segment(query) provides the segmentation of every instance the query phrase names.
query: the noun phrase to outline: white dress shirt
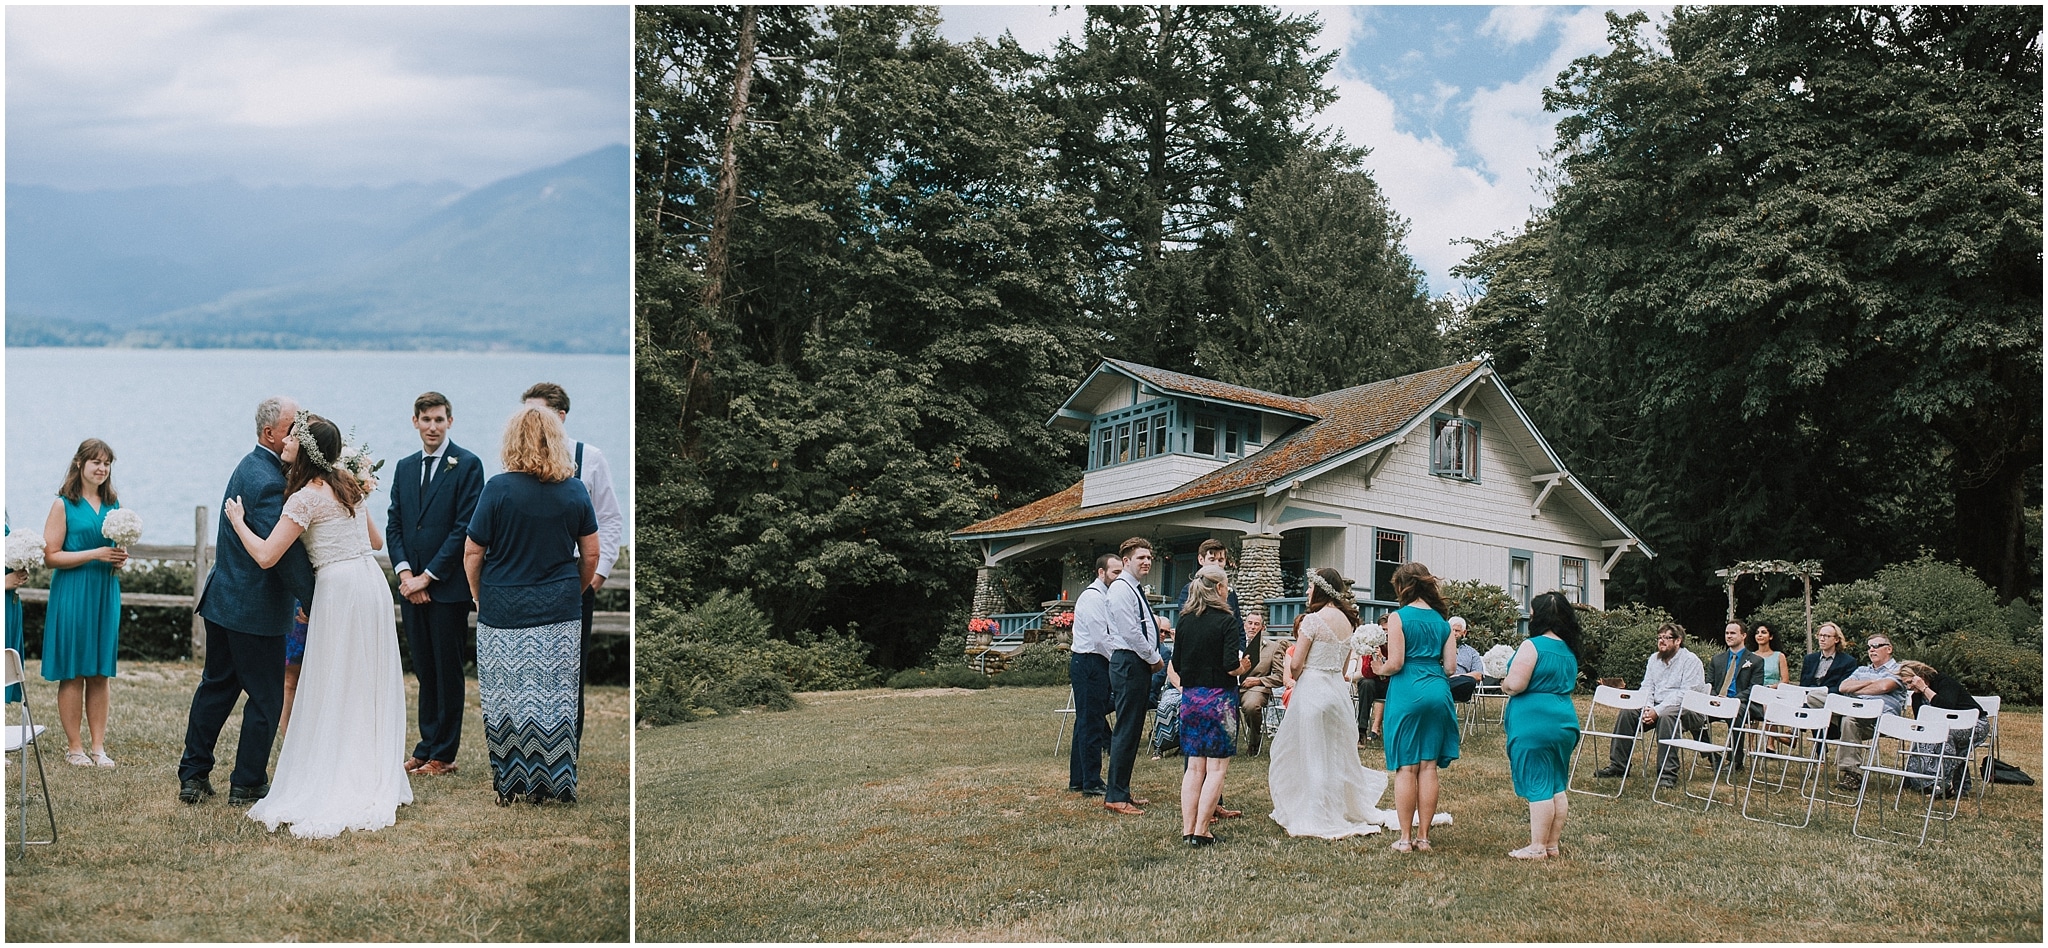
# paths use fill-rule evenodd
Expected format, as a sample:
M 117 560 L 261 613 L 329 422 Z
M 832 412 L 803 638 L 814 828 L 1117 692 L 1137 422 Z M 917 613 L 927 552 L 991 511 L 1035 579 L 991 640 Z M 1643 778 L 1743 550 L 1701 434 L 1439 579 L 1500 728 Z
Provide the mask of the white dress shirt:
M 605 456 L 599 449 L 587 443 L 579 442 L 583 447 L 581 478 L 588 489 L 598 525 L 599 558 L 596 571 L 597 576 L 606 577 L 616 561 L 623 538 L 623 517 Z
M 1108 585 L 1098 577 L 1076 597 L 1070 652 L 1074 654 L 1096 654 L 1107 658 L 1111 653 L 1109 642 L 1109 624 Z
M 1659 717 L 1680 713 L 1684 692 L 1692 690 L 1704 690 L 1706 685 L 1705 670 L 1701 660 L 1690 650 L 1681 646 L 1668 663 L 1654 651 L 1647 661 L 1642 687 L 1650 695 L 1650 702 Z
M 1112 651 L 1127 650 L 1135 653 L 1148 664 L 1158 664 L 1161 660 L 1155 641 L 1156 626 L 1149 602 L 1141 586 L 1131 574 L 1126 571 L 1109 589 L 1108 645 Z

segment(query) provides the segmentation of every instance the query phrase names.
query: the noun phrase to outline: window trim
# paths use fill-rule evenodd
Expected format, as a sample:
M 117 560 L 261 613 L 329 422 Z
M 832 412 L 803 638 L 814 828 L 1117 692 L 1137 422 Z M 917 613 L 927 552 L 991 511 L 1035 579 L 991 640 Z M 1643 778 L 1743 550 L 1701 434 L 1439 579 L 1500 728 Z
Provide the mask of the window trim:
M 1523 616 L 1527 616 L 1530 609 L 1530 601 L 1533 597 L 1534 555 L 1532 551 L 1512 549 L 1508 550 L 1510 562 L 1507 590 L 1511 598 L 1517 598 L 1517 605 Z M 1515 594 L 1515 561 L 1525 562 L 1524 579 L 1519 597 Z
M 1559 580 L 1560 590 L 1565 592 L 1574 604 L 1588 604 L 1588 587 L 1590 583 L 1589 560 L 1581 557 L 1560 556 Z M 1568 566 L 1573 563 L 1578 564 L 1580 583 L 1575 587 L 1568 582 Z M 1576 596 L 1571 596 L 1575 590 Z
M 1482 425 L 1478 420 L 1467 416 L 1438 413 L 1431 416 L 1431 426 L 1429 468 L 1432 475 L 1476 483 L 1481 481 L 1479 462 Z M 1444 425 L 1456 424 L 1466 432 L 1463 446 L 1464 464 L 1454 469 L 1445 462 L 1441 453 L 1441 436 Z
M 1373 566 L 1372 598 L 1376 601 L 1391 602 L 1396 601 L 1396 594 L 1392 585 L 1390 571 L 1384 595 L 1381 595 L 1380 578 L 1381 564 L 1391 562 L 1395 569 L 1412 558 L 1412 533 L 1374 527 L 1371 553 Z M 1383 538 L 1398 537 L 1401 545 L 1400 558 L 1394 561 L 1380 559 L 1380 544 Z M 1402 604 L 1396 602 L 1397 609 Z

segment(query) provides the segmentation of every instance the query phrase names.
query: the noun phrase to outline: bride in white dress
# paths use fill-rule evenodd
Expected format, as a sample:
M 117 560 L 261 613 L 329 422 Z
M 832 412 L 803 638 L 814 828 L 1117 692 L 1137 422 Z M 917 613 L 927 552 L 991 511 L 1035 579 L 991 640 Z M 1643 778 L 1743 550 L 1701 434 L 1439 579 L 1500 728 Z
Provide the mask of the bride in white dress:
M 1364 768 L 1357 753 L 1357 724 L 1345 672 L 1353 654 L 1348 641 L 1358 618 L 1341 593 L 1334 596 L 1323 588 L 1330 580 L 1318 575 L 1309 592 L 1308 609 L 1297 622 L 1294 655 L 1289 660 L 1296 679 L 1270 753 L 1269 782 L 1274 818 L 1291 836 L 1308 836 L 1332 839 L 1377 833 L 1396 824 L 1394 812 L 1376 808 L 1389 783 L 1386 772 Z
M 340 433 L 330 421 L 303 413 L 283 451 L 290 493 L 278 523 L 269 538 L 258 537 L 246 524 L 239 498 L 228 500 L 225 510 L 245 548 L 259 564 L 268 569 L 295 540 L 305 542 L 316 576 L 300 683 L 270 792 L 247 813 L 273 831 L 286 822 L 299 838 L 332 838 L 347 830 L 372 831 L 395 824 L 397 806 L 412 803 L 412 791 L 403 768 L 406 748 L 406 711 L 392 594 L 371 551 L 382 546 L 382 536 L 361 506 L 368 489 L 335 461 L 344 451 Z

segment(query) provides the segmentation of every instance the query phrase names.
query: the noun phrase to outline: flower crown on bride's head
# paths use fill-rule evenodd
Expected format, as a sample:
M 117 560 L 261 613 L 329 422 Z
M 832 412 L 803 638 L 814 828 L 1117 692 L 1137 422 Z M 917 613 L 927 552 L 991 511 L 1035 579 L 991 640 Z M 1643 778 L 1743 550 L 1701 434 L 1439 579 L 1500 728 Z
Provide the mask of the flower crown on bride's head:
M 1333 601 L 1355 606 L 1355 599 L 1353 593 L 1348 589 L 1341 591 L 1336 589 L 1316 571 L 1311 570 L 1307 573 L 1311 583 L 1327 595 Z
M 317 444 L 317 440 L 310 431 L 309 420 L 312 414 L 302 409 L 297 414 L 289 434 L 299 443 L 301 451 L 305 453 L 309 461 L 318 469 L 331 472 L 334 464 L 324 457 Z

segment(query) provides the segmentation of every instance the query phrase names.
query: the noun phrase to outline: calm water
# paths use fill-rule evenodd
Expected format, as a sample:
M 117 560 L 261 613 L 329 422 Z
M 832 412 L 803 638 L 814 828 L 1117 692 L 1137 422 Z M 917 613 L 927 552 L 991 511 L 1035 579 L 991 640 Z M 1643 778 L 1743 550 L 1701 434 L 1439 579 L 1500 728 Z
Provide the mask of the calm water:
M 380 476 L 388 479 L 398 460 L 422 447 L 410 423 L 412 401 L 421 391 L 436 390 L 450 398 L 455 418 L 449 438 L 481 457 L 487 474 L 496 474 L 499 434 L 527 385 L 544 380 L 562 385 L 572 398 L 568 432 L 606 452 L 631 534 L 629 363 L 624 355 L 51 348 L 6 348 L 5 502 L 12 523 L 39 531 L 74 450 L 85 437 L 107 440 L 117 455 L 112 478 L 124 506 L 142 515 L 147 543 L 191 543 L 195 505 L 209 508 L 208 537 L 217 523 L 222 492 L 235 465 L 254 445 L 254 406 L 269 395 L 286 395 L 335 422 L 387 462 Z M 368 502 L 381 523 L 390 499 L 382 488 Z

